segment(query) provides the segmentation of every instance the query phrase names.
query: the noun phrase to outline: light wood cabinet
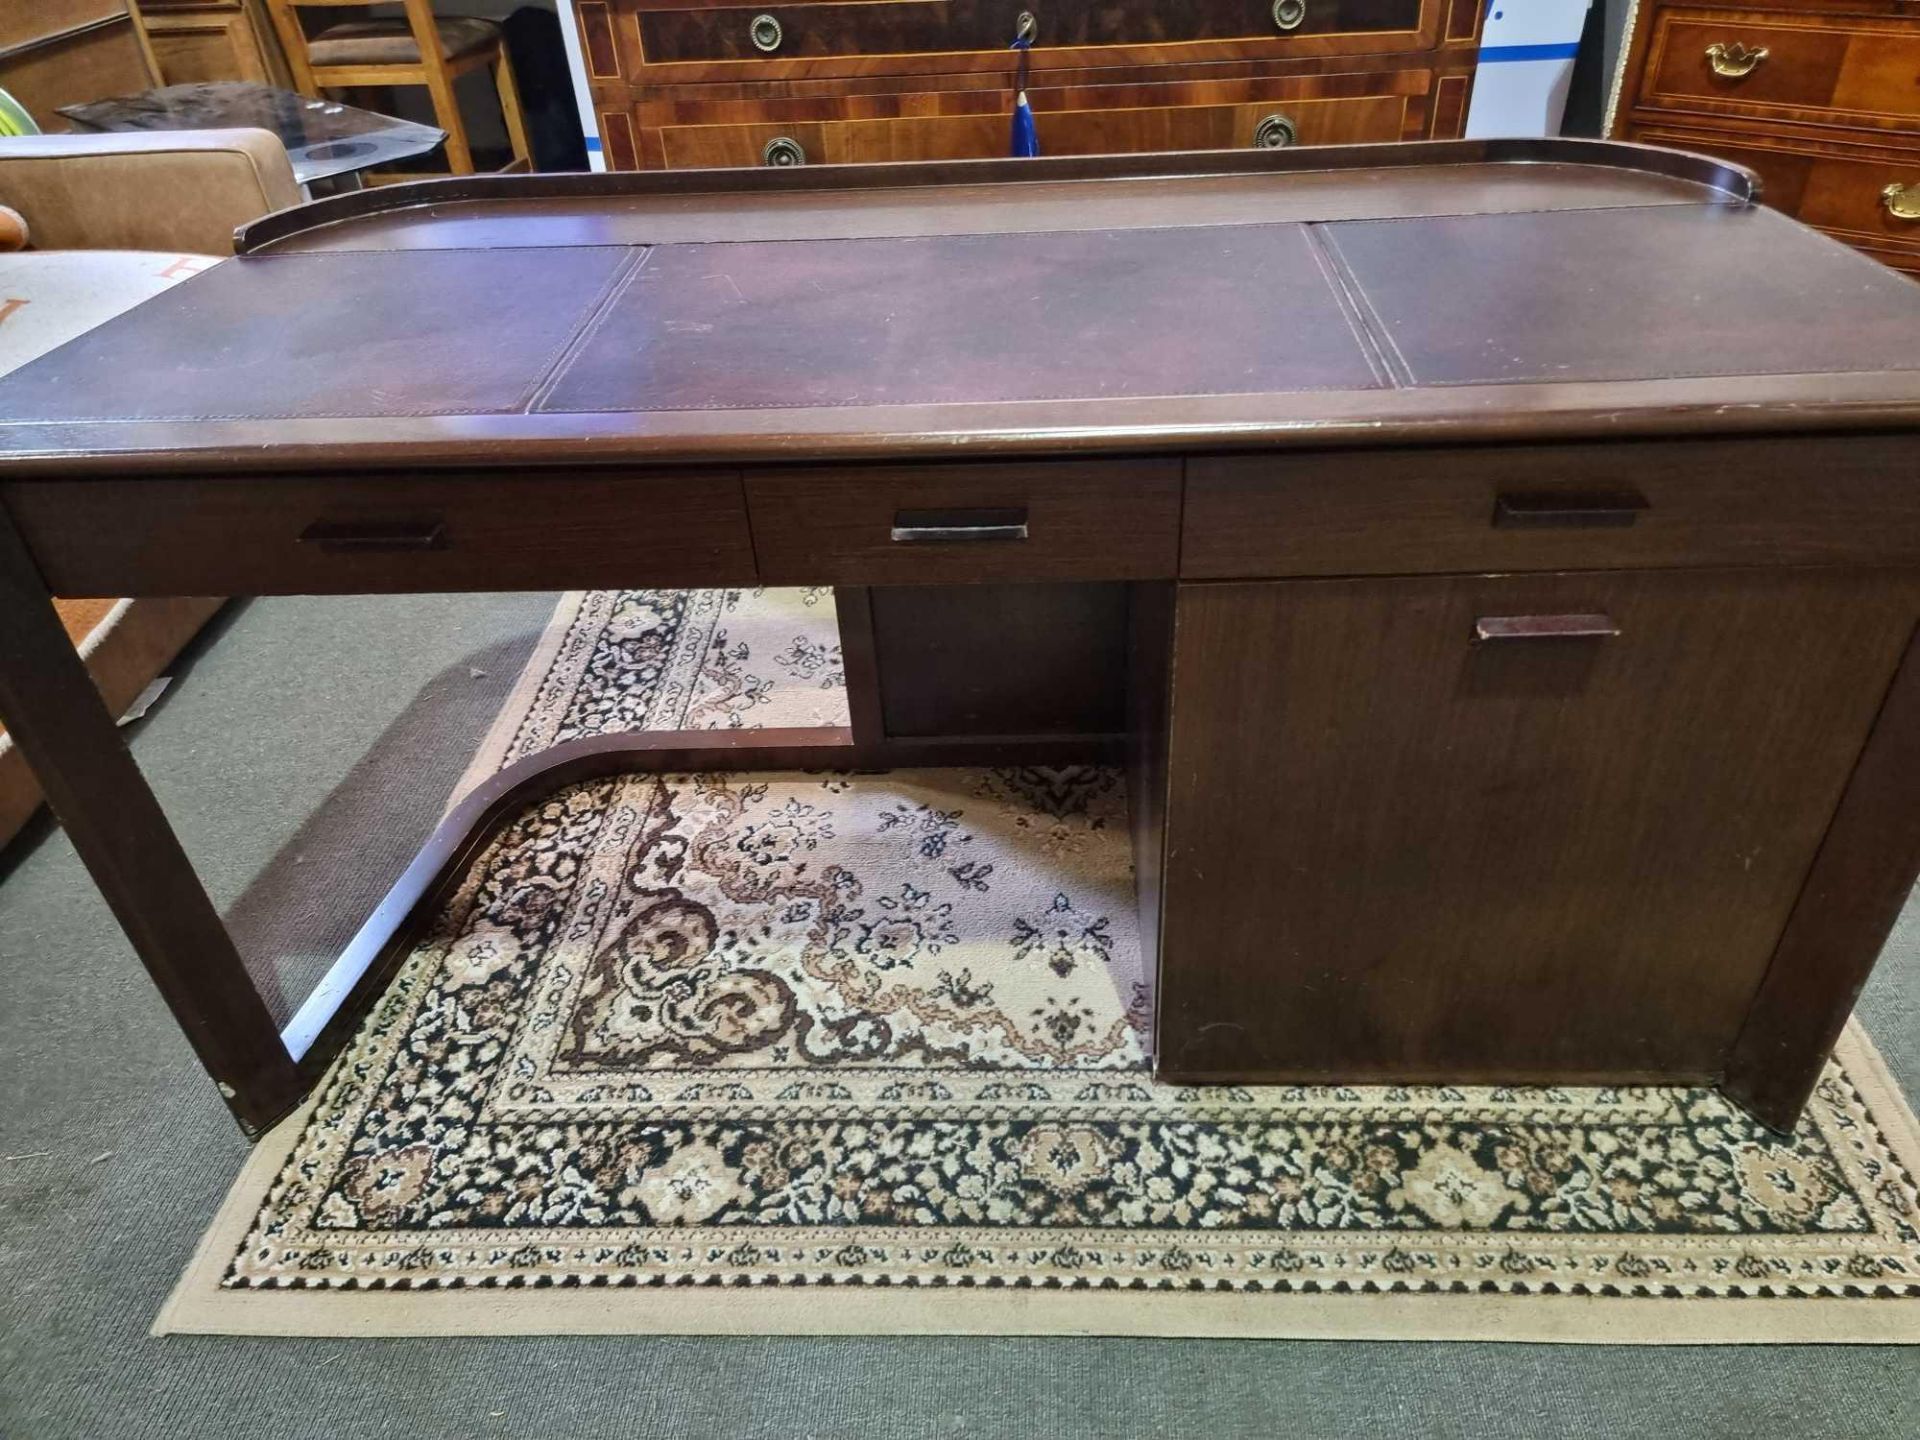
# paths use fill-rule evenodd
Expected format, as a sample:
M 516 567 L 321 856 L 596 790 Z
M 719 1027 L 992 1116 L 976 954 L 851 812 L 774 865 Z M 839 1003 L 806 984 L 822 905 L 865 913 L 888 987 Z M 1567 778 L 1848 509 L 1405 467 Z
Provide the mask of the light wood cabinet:
M 582 0 L 573 7 L 606 156 L 612 169 L 989 158 L 1007 154 L 1016 60 L 1008 48 L 1023 11 L 1037 17 L 1028 90 L 1044 154 L 1062 155 L 1448 138 L 1460 135 L 1478 53 L 1479 0 L 1198 0 L 1194 3 L 1121 6 L 1096 0 L 873 0 L 752 5 L 696 5 L 687 0 Z
M 1632 19 L 1611 120 L 1612 135 L 1712 154 L 1746 165 L 1761 176 L 1765 201 L 1893 266 L 1920 274 L 1920 5 L 1911 0 L 1774 0 L 1764 5 L 1707 6 L 1640 0 Z
M 133 0 L 134 10 L 146 34 L 165 85 L 235 80 L 282 86 L 288 85 L 288 71 L 279 51 L 270 20 L 258 0 Z

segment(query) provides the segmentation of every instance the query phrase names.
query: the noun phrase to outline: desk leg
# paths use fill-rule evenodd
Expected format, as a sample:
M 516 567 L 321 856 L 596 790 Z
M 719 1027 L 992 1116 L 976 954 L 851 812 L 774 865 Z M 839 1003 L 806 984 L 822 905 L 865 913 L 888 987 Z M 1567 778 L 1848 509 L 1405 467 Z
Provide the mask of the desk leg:
M 869 588 L 863 587 L 835 587 L 834 597 L 851 733 L 861 764 L 880 763 L 886 737 L 880 684 L 879 665 Z
M 29 762 L 52 809 L 194 1048 L 243 1128 L 257 1134 L 297 1103 L 305 1085 L 225 928 L 61 624 L 44 583 L 10 518 L 0 510 L 0 719 Z

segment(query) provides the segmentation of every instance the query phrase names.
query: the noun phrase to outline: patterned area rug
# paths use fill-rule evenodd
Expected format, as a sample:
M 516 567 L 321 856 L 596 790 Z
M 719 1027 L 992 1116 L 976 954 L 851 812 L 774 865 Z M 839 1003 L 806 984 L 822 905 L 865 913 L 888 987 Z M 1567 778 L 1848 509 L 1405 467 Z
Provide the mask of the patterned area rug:
M 1916 1122 L 1863 1033 L 1851 1027 L 1796 1136 L 1775 1138 L 1706 1089 L 1399 1087 L 1173 1088 L 1150 1078 L 1148 995 L 1134 927 L 1124 785 L 1117 772 L 1094 768 L 612 778 L 569 787 L 522 815 L 481 860 L 308 1108 L 262 1142 L 156 1328 L 241 1333 L 673 1332 L 1033 1332 L 1693 1341 L 1920 1340 Z M 557 739 L 624 728 L 845 723 L 829 593 L 593 593 L 568 599 L 473 771 L 475 778 Z

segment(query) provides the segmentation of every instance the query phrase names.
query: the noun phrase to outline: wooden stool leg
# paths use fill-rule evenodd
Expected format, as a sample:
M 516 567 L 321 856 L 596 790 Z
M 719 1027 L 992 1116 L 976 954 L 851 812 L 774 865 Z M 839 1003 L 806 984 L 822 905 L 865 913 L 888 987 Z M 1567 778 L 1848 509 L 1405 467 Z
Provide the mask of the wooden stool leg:
M 305 1084 L 214 908 L 63 627 L 29 552 L 4 510 L 0 510 L 0 719 L 29 762 L 53 811 L 227 1104 L 249 1133 L 259 1133 L 297 1103 Z
M 450 171 L 455 174 L 472 174 L 474 169 L 470 146 L 454 85 L 454 78 L 440 42 L 433 11 L 433 0 L 403 0 L 407 21 L 419 54 L 422 80 L 428 91 L 438 126 L 446 132 L 445 151 Z
M 429 63 L 426 67 L 426 84 L 439 127 L 446 131 L 445 149 L 450 172 L 456 174 L 470 174 L 474 172 L 474 165 L 466 132 L 451 78 L 443 65 Z
M 493 78 L 510 144 L 513 162 L 509 168 L 530 171 L 534 168 L 523 113 L 511 62 L 503 42 L 492 65 Z

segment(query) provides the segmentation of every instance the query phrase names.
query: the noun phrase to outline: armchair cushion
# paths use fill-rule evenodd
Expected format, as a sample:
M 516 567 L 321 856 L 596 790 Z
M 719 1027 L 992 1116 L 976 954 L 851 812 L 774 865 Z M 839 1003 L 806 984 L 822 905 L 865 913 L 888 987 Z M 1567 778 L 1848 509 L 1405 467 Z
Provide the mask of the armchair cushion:
M 283 144 L 266 130 L 239 129 L 166 132 L 123 132 L 0 138 L 0 193 L 25 219 L 33 246 L 41 250 L 89 249 L 169 251 L 187 254 L 231 255 L 235 228 L 261 215 L 299 203 L 302 197 Z

